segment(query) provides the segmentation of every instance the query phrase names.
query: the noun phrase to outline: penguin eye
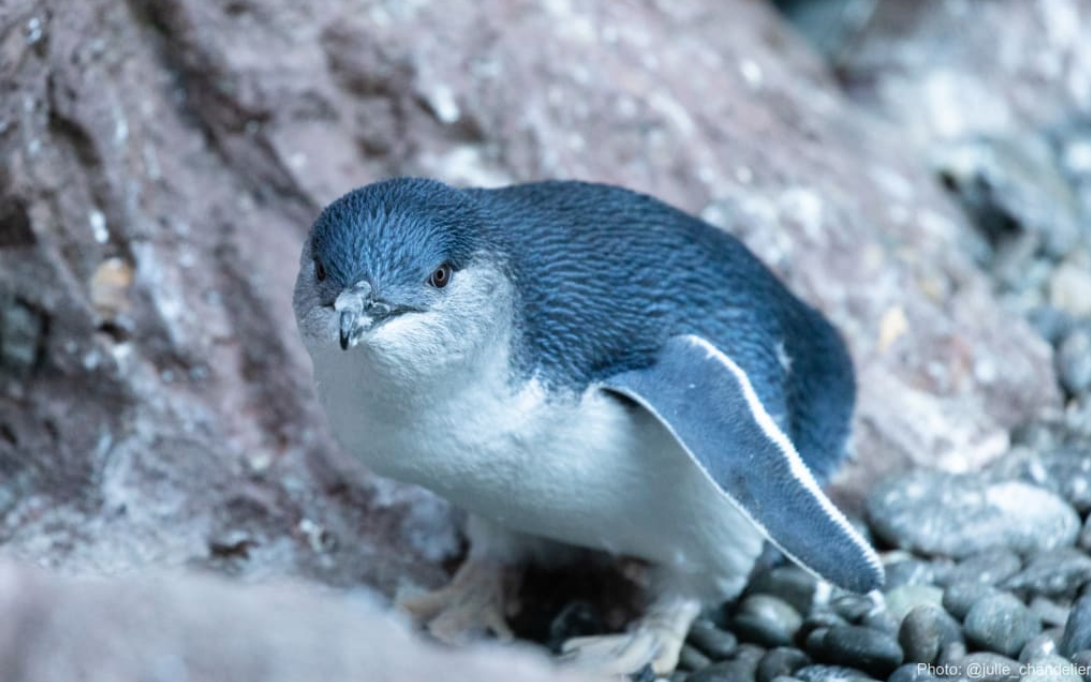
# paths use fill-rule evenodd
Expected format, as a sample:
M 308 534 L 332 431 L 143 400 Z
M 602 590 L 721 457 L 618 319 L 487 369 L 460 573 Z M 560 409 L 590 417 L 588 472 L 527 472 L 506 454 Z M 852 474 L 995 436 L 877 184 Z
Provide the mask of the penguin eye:
M 436 288 L 444 288 L 449 282 L 452 274 L 452 270 L 451 266 L 447 264 L 443 264 L 432 273 L 428 281 L 430 285 Z
M 314 261 L 314 268 L 315 276 L 318 281 L 324 281 L 326 277 L 326 272 L 324 267 L 320 260 L 316 258 Z

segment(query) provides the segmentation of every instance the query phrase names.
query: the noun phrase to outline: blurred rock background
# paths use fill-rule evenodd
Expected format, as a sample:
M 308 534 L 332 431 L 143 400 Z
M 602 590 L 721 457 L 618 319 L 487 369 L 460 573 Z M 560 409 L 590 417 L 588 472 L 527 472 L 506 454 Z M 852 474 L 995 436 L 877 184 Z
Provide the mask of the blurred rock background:
M 837 482 L 839 498 L 854 509 L 880 476 L 916 466 L 970 472 L 1005 454 L 1069 452 L 1087 459 L 1091 428 L 1091 6 L 1086 0 L 848 0 L 583 2 L 284 0 L 1 0 L 0 5 L 0 558 L 0 610 L 41 595 L 42 608 L 94 609 L 78 587 L 87 576 L 127 576 L 152 568 L 206 569 L 248 579 L 278 578 L 390 596 L 400 583 L 436 586 L 463 551 L 454 513 L 428 493 L 371 477 L 335 450 L 324 429 L 289 305 L 301 239 L 321 206 L 352 187 L 391 175 L 429 175 L 460 185 L 494 185 L 551 177 L 606 181 L 650 192 L 735 233 L 845 332 L 857 363 L 860 389 L 854 461 Z M 186 586 L 206 595 L 202 580 L 174 574 L 161 617 L 186 613 Z M 226 599 L 218 609 L 247 611 L 255 628 L 264 624 L 257 591 Z M 15 564 L 53 568 L 77 579 L 30 575 Z M 0 627 L 0 655 L 12 649 L 19 627 Z M 198 626 L 177 636 L 199 649 Z M 327 656 L 350 639 L 328 639 Z M 14 590 L 23 578 L 43 589 Z

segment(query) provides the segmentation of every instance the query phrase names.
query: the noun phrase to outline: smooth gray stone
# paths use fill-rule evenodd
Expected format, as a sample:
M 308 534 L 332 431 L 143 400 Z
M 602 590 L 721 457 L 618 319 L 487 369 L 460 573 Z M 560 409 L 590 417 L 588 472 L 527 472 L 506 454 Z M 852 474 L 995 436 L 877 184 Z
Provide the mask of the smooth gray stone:
M 1011 657 L 1017 656 L 1025 644 L 1042 630 L 1039 621 L 1023 603 L 1010 594 L 1000 593 L 983 598 L 975 603 L 965 618 L 964 628 L 967 639 L 980 647 Z
M 952 642 L 962 642 L 963 638 L 959 623 L 940 607 L 927 605 L 917 607 L 905 617 L 898 634 L 898 641 L 902 648 L 907 662 L 931 664 L 935 662 L 944 646 Z

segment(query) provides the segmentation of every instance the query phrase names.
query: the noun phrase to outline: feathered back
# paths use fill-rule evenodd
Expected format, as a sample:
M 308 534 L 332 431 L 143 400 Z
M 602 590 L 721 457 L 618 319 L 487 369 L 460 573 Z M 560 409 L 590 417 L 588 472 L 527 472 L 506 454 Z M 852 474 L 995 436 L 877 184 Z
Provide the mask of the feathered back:
M 650 365 L 666 339 L 677 334 L 698 334 L 717 346 L 745 370 L 767 410 L 789 433 L 807 464 L 822 479 L 832 472 L 843 453 L 856 394 L 851 361 L 837 332 L 820 314 L 794 296 L 773 273 L 732 236 L 651 197 L 608 185 L 554 181 L 490 190 L 467 190 L 482 206 L 487 235 L 481 242 L 503 253 L 520 298 L 516 355 L 522 370 L 558 387 L 581 389 L 592 382 L 620 372 Z

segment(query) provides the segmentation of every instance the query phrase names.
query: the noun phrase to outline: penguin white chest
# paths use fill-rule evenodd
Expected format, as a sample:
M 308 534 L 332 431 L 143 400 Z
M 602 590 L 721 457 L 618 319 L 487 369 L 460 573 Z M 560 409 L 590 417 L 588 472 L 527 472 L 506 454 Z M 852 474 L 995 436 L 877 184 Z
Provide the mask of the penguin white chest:
M 763 542 L 753 525 L 732 506 L 662 425 L 643 409 L 593 385 L 581 394 L 552 393 L 536 379 L 513 385 L 507 353 L 497 351 L 421 394 L 377 379 L 364 354 L 338 353 L 315 357 L 316 379 L 334 431 L 344 448 L 383 475 L 422 485 L 468 510 L 512 530 L 618 554 L 630 555 L 698 572 L 711 572 L 732 580 L 747 573 Z

